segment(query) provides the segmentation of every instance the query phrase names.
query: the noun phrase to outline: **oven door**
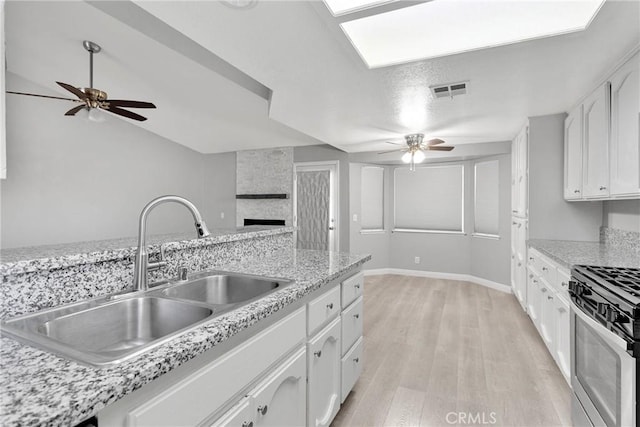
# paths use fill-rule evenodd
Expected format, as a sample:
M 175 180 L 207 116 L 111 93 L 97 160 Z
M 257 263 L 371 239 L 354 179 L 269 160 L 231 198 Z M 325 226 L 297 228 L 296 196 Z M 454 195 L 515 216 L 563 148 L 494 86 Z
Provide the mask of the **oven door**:
M 635 394 L 636 378 L 636 359 L 626 352 L 626 341 L 616 335 L 594 320 L 572 302 L 571 309 L 571 382 L 575 397 L 572 410 L 574 426 L 584 425 L 585 415 L 593 426 L 622 427 L 636 427 L 636 398 Z

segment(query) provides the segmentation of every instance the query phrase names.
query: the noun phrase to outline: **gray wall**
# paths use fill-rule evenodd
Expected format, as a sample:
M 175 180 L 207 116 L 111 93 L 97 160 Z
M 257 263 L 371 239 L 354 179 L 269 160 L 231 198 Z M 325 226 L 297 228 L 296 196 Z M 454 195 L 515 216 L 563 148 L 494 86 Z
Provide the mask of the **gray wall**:
M 329 145 L 316 145 L 310 146 L 294 147 L 293 154 L 294 163 L 304 162 L 325 161 L 330 161 L 337 160 L 339 163 L 339 220 L 339 251 L 346 252 L 359 252 L 350 248 L 350 237 L 349 206 L 350 178 L 349 158 L 348 154 Z
M 204 155 L 149 132 L 123 119 L 106 114 L 103 123 L 90 122 L 82 117 L 64 117 L 64 112 L 71 107 L 68 102 L 7 94 L 7 179 L 1 183 L 1 246 L 7 248 L 133 236 L 137 235 L 137 220 L 142 207 L 152 199 L 163 194 L 176 194 L 186 197 L 196 204 L 211 227 L 233 225 L 234 212 L 230 205 L 219 202 L 235 192 L 235 180 L 219 179 L 236 169 L 227 167 L 228 155 Z M 192 217 L 182 206 L 162 205 L 149 216 L 149 233 L 167 233 L 193 230 Z M 7 86 L 34 93 L 46 93 L 44 89 L 8 72 Z M 212 212 L 214 201 L 225 206 L 225 217 L 232 221 L 221 221 L 219 208 Z
M 604 211 L 603 226 L 628 231 L 640 232 L 640 200 L 622 200 L 618 201 L 608 201 L 604 203 Z
M 545 239 L 587 241 L 597 241 L 599 237 L 599 227 L 602 222 L 602 202 L 595 201 L 587 202 L 568 202 L 564 200 L 564 121 L 566 113 L 532 117 L 529 118 L 529 239 Z
M 465 234 L 414 233 L 398 232 L 391 232 L 393 225 L 393 166 L 385 166 L 385 233 L 362 234 L 358 222 L 351 221 L 351 251 L 356 252 L 372 253 L 373 260 L 367 265 L 367 269 L 390 268 L 472 275 L 506 285 L 510 282 L 510 155 L 503 155 L 482 158 L 481 161 L 498 159 L 500 171 L 499 178 L 499 240 L 473 236 L 473 161 L 465 161 L 465 215 L 464 222 Z M 366 209 L 366 201 L 360 201 L 360 170 L 364 164 L 352 163 L 350 176 L 351 216 L 357 214 L 359 219 L 362 209 Z M 414 263 L 415 257 L 420 257 L 420 264 Z

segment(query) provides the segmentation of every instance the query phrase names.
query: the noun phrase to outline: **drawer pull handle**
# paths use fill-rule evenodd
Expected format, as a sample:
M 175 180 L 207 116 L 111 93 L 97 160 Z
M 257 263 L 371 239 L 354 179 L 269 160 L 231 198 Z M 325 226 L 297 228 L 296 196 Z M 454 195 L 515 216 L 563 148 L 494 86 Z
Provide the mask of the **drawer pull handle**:
M 548 268 L 546 267 L 542 267 L 543 272 L 544 271 L 548 271 Z
M 561 307 L 558 309 L 560 313 L 565 313 L 566 311 L 566 309 L 562 307 Z
M 547 288 L 543 288 L 540 290 L 544 293 L 548 292 L 547 291 Z
M 600 186 L 599 189 L 600 191 L 605 190 L 606 190 L 606 186 Z
M 576 190 L 578 189 L 574 190 L 575 195 L 576 194 L 579 194 L 580 192 L 580 190 Z
M 562 282 L 561 285 L 563 287 L 567 287 L 567 282 Z
M 352 360 L 356 363 L 359 363 L 359 358 L 357 357 Z
M 547 300 L 553 300 L 553 296 L 548 295 L 550 296 L 546 297 L 549 299 Z
M 242 427 L 253 427 L 253 423 L 252 421 L 248 422 L 247 423 L 246 421 L 242 423 Z
M 318 351 L 316 351 L 312 354 L 315 354 L 313 355 L 319 358 L 321 357 L 322 353 L 322 351 L 320 350 Z
M 356 319 L 359 319 L 360 315 L 359 314 L 355 314 L 352 316 Z
M 257 411 L 261 414 L 265 416 L 268 410 L 268 405 L 263 405 L 265 406 L 260 405 L 262 406 L 258 406 Z
M 333 303 L 330 303 L 325 306 L 330 310 L 333 309 Z
M 529 257 L 529 260 L 532 261 L 535 259 L 533 257 Z
M 359 289 L 361 287 L 359 286 L 361 285 L 358 284 L 354 285 L 355 290 L 356 289 Z

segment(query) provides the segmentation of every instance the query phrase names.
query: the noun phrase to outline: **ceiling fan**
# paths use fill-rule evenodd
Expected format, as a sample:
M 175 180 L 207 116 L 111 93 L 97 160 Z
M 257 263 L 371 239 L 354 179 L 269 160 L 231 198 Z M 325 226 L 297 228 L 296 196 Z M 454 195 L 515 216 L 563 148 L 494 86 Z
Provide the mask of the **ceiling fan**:
M 81 104 L 72 108 L 65 113 L 66 116 L 73 116 L 80 111 L 86 109 L 89 114 L 89 118 L 92 118 L 92 111 L 99 109 L 105 110 L 117 115 L 139 121 L 145 121 L 147 118 L 123 108 L 157 108 L 154 104 L 148 102 L 128 100 L 108 99 L 107 93 L 93 87 L 93 54 L 101 52 L 101 47 L 93 42 L 85 40 L 83 43 L 84 48 L 89 52 L 90 58 L 90 83 L 88 88 L 77 88 L 72 85 L 56 81 L 58 85 L 75 95 L 78 99 L 10 91 L 5 91 L 11 94 L 24 95 L 72 101 Z
M 404 136 L 407 147 L 389 151 L 380 152 L 379 154 L 400 151 L 405 153 L 402 157 L 402 161 L 410 164 L 410 170 L 415 171 L 415 164 L 422 162 L 425 158 L 424 151 L 451 151 L 455 147 L 442 145 L 446 141 L 436 138 L 423 142 L 424 134 L 420 133 L 416 133 L 414 134 L 409 134 Z M 388 141 L 387 143 L 397 145 L 403 145 L 398 143 Z

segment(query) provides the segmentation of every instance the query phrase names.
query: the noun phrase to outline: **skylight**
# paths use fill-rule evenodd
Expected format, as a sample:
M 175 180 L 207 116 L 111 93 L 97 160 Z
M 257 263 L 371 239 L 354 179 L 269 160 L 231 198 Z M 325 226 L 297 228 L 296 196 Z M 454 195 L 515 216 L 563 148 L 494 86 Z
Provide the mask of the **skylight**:
M 345 14 L 380 5 L 380 4 L 389 3 L 397 0 L 323 0 L 333 15 L 337 16 Z
M 373 68 L 448 55 L 585 30 L 605 0 L 434 0 L 425 3 L 342 23 L 341 27 L 368 66 Z

